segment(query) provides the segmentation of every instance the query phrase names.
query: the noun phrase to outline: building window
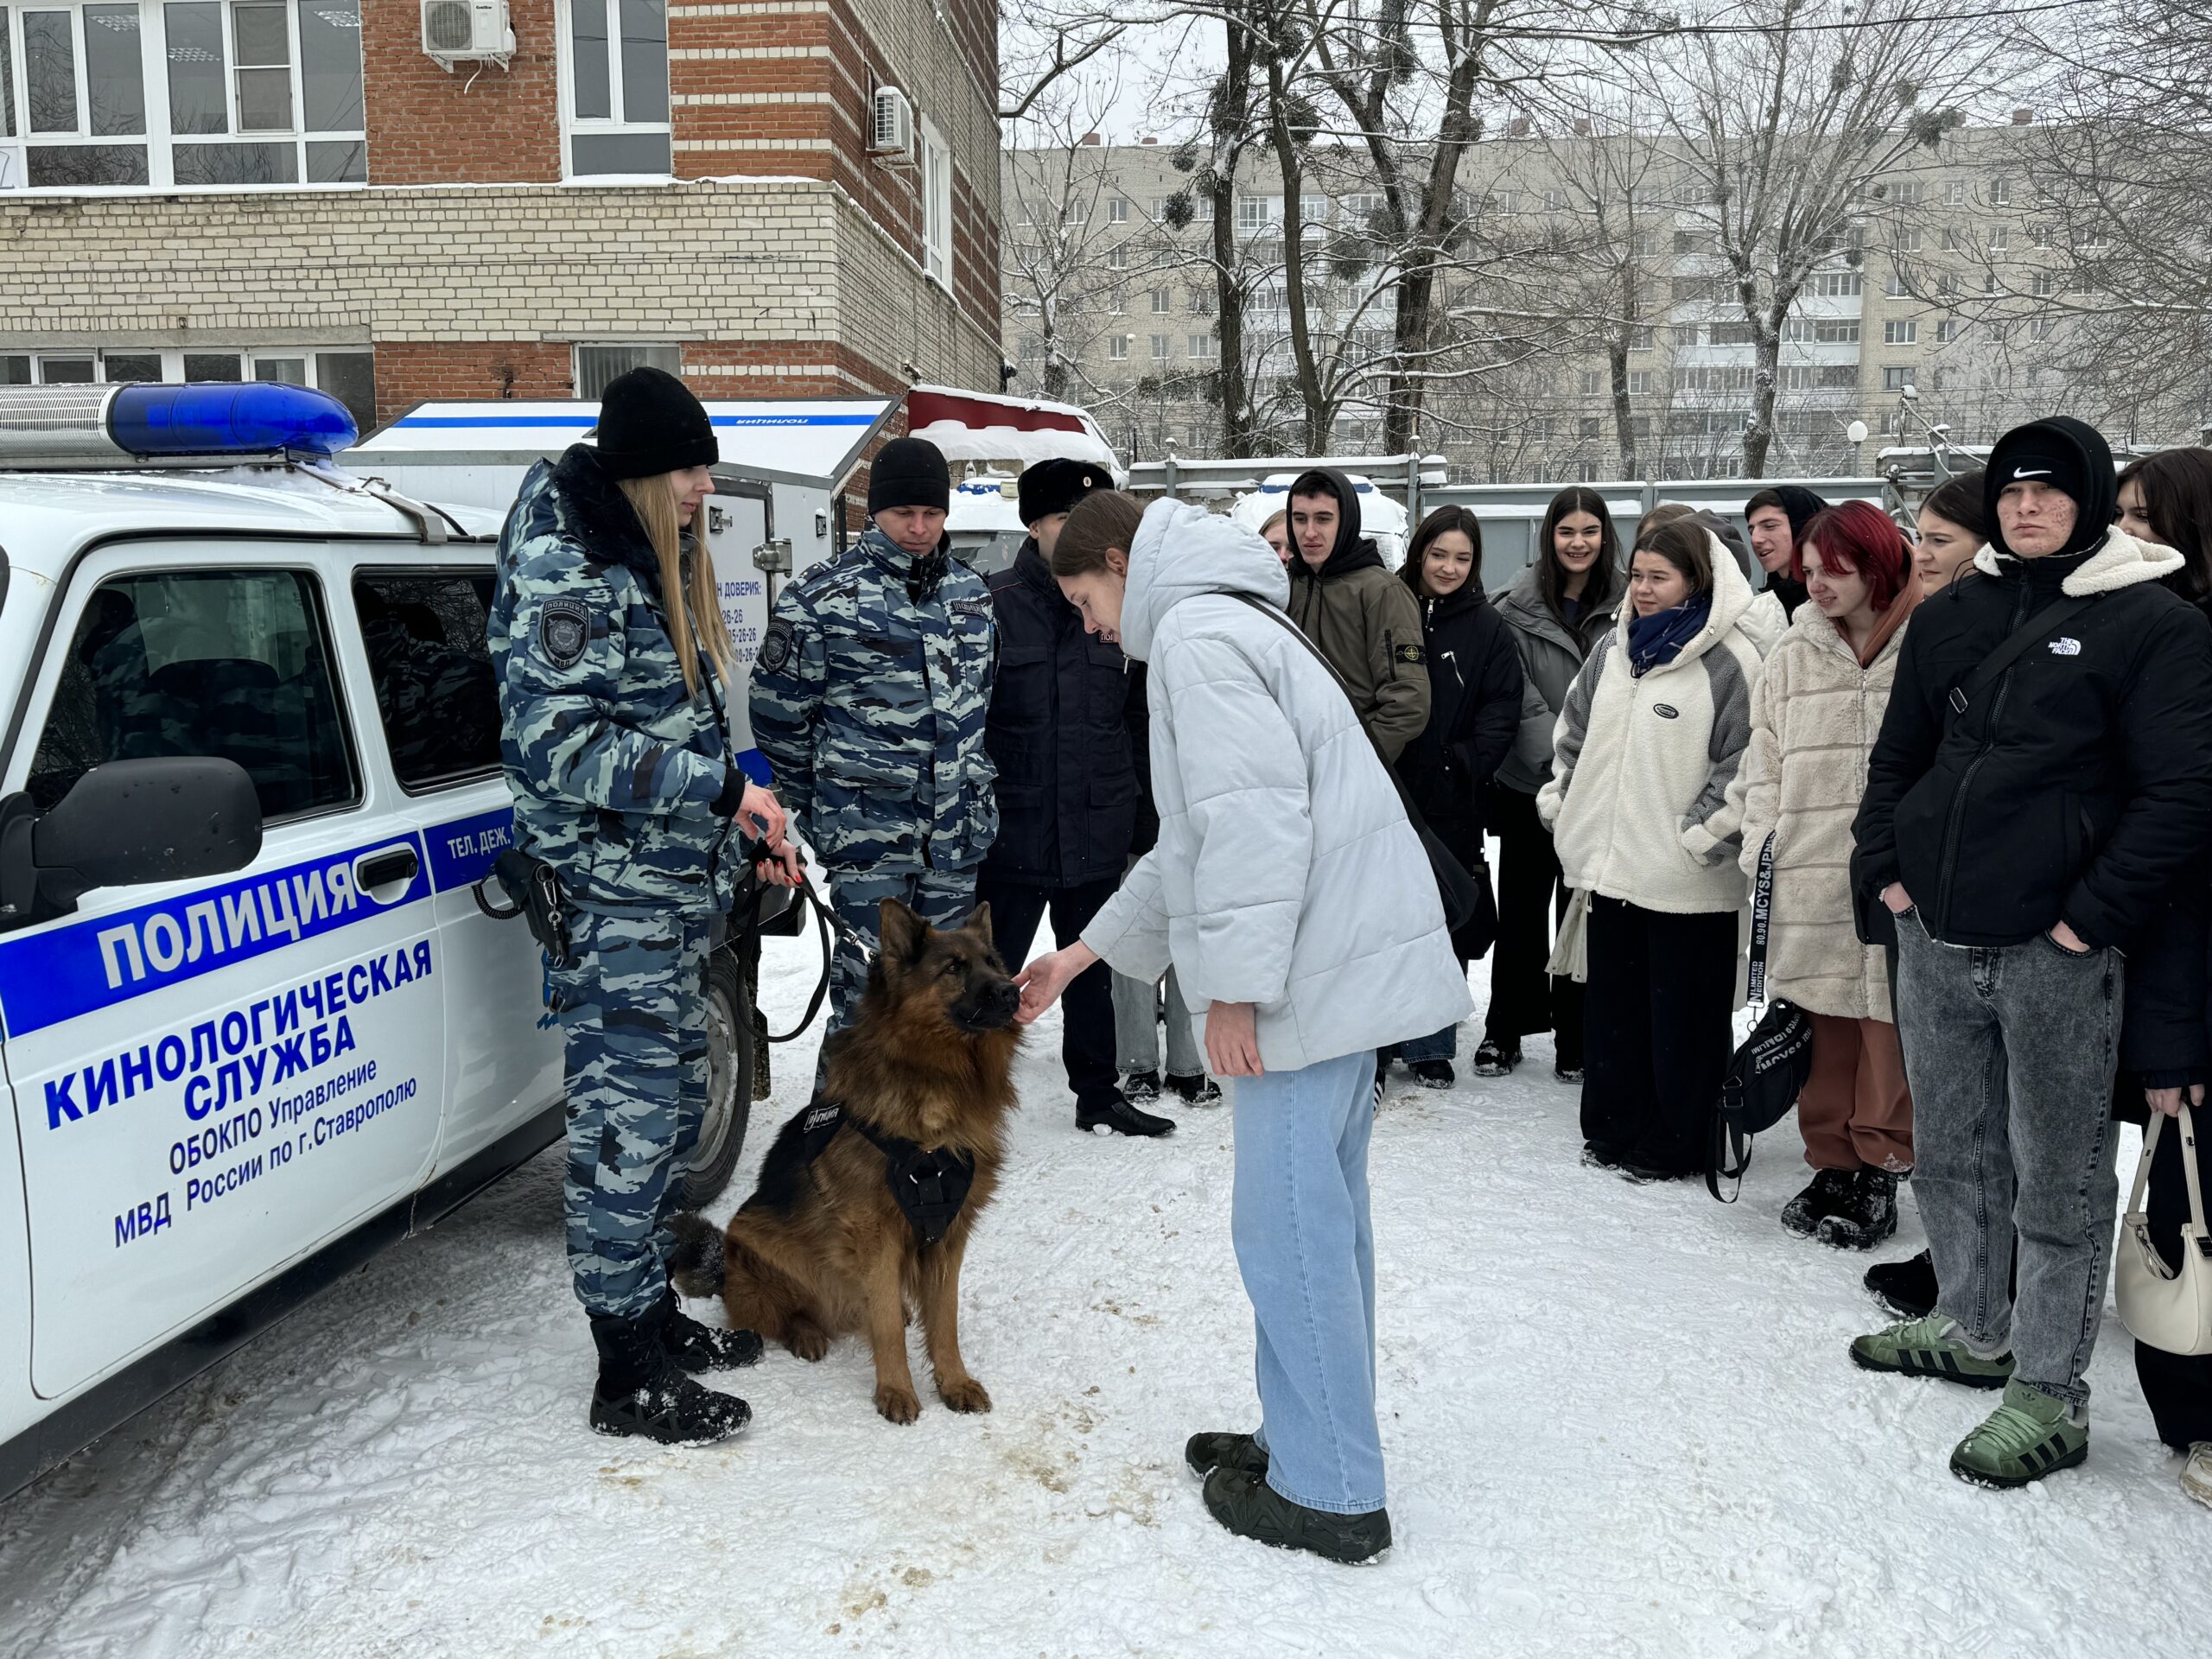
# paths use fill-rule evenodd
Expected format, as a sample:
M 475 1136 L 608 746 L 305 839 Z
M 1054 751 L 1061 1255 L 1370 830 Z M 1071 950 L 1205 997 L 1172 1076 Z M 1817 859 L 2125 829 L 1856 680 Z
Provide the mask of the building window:
M 1822 297 L 1847 297 L 1862 295 L 1864 277 L 1857 271 L 1832 271 L 1816 273 L 1809 281 L 1807 291 L 1814 296 Z
M 1118 283 L 1110 289 L 1109 296 L 1109 315 L 1120 315 L 1126 312 L 1126 292 Z
M 2037 297 L 2051 297 L 2059 292 L 2060 285 L 2056 273 L 2047 270 L 2037 272 L 2032 280 L 2032 292 Z
M 1596 440 L 1602 436 L 1602 417 L 1586 416 L 1581 418 L 1580 430 L 1582 440 Z
M 1170 291 L 1166 287 L 1156 287 L 1150 290 L 1149 300 L 1149 310 L 1155 315 L 1166 314 L 1171 309 Z
M 1917 321 L 1911 320 L 1886 321 L 1884 325 L 1884 344 L 1891 346 L 1916 344 L 1917 336 Z
M 1999 207 L 2008 207 L 2011 203 L 2011 188 L 2009 179 L 1999 178 L 1993 181 L 1990 187 L 1988 200 L 1991 206 Z
M 1241 231 L 1254 232 L 1264 229 L 1278 219 L 1280 198 L 1256 194 L 1239 196 L 1236 200 L 1237 226 Z
M 1154 334 L 1150 336 L 1151 355 L 1154 361 L 1166 361 L 1170 355 L 1171 337 L 1164 334 Z
M 1632 327 L 1630 332 L 1629 350 L 1650 350 L 1655 348 L 1656 330 L 1653 325 L 1640 325 Z
M 182 352 L 125 343 L 114 346 L 0 354 L 0 385 L 262 381 L 308 386 L 327 391 L 346 405 L 359 431 L 366 434 L 376 423 L 373 357 L 370 348 L 288 346 L 264 351 L 245 346 Z
M 1600 395 L 1604 388 L 1604 375 L 1599 371 L 1585 371 L 1580 377 L 1581 393 L 1586 397 Z
M 1916 384 L 1915 370 L 1909 366 L 1890 366 L 1883 369 L 1883 390 L 1886 392 L 1901 391 L 1906 387 Z
M 1632 371 L 1628 375 L 1628 392 L 1633 397 L 1646 397 L 1650 393 L 1652 376 L 1649 371 Z
M 2003 251 L 2008 247 L 2008 231 L 2006 227 L 2000 226 L 1991 228 L 1986 238 L 1986 246 L 1991 251 Z
M 1938 344 L 1948 344 L 1960 338 L 1961 324 L 1956 319 L 1945 319 L 1938 321 L 1936 333 L 1936 339 Z
M 1906 181 L 1891 186 L 1891 198 L 1899 206 L 1919 207 L 1924 203 L 1926 193 L 1925 183 L 1919 181 Z
M 1906 227 L 1897 230 L 1896 242 L 1896 251 L 1916 254 L 1922 251 L 1922 231 L 1917 227 Z
M 1956 207 L 1964 205 L 1966 201 L 1966 182 L 1962 180 L 1952 180 L 1946 182 L 1944 192 L 1944 201 L 1947 206 Z
M 1211 193 L 1200 191 L 1192 193 L 1193 223 L 1211 224 L 1215 218 L 1215 198 Z
M 1109 219 L 1110 223 L 1120 224 L 1128 222 L 1129 213 L 1129 203 L 1126 199 L 1118 196 L 1110 200 Z
M 1187 355 L 1192 358 L 1203 359 L 1212 356 L 1215 348 L 1213 335 L 1202 333 L 1193 333 L 1187 336 Z
M 682 349 L 679 344 L 580 344 L 575 347 L 574 379 L 575 395 L 579 399 L 595 400 L 601 397 L 608 384 L 621 374 L 639 367 L 652 367 L 679 377 L 682 371 Z
M 1747 346 L 1753 343 L 1751 326 L 1747 322 L 1716 323 L 1711 327 L 1710 343 L 1715 346 Z
M 567 73 L 562 77 L 570 176 L 621 175 L 668 176 L 671 171 L 666 0 L 565 0 L 561 9 Z
M 0 7 L 0 189 L 362 183 L 366 178 L 359 0 L 124 0 L 121 3 Z M 20 108 L 16 67 L 22 66 Z
M 1128 261 L 1128 250 L 1125 243 L 1113 246 L 1108 251 L 1108 263 L 1110 269 L 1117 270 L 1127 270 Z
M 1818 344 L 1858 344 L 1860 339 L 1860 323 L 1858 320 L 1838 321 L 1815 321 L 1814 341 Z
M 2031 339 L 2036 341 L 2047 341 L 2053 338 L 2055 331 L 2055 321 L 2049 318 L 2037 318 L 2031 323 L 2030 331 Z
M 952 277 L 952 163 L 950 149 L 933 124 L 925 121 L 920 131 L 923 264 L 927 276 L 949 292 Z
M 1110 360 L 1122 361 L 1128 359 L 1130 336 L 1123 334 L 1109 335 L 1108 354 Z

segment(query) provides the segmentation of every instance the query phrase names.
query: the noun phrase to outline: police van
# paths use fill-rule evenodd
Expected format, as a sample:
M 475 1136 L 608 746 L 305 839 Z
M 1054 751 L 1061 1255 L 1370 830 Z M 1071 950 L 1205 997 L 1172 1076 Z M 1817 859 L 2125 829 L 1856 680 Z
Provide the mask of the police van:
M 372 1251 L 427 1225 L 562 1135 L 562 1038 L 543 1017 L 542 960 L 524 925 L 490 914 L 477 889 L 512 834 L 484 622 L 493 594 L 498 512 L 427 505 L 329 464 L 356 436 L 342 404 L 316 391 L 260 385 L 0 388 L 0 1116 L 13 1122 L 0 1135 L 0 1496 L 15 1489 L 220 1357 Z M 728 1179 L 750 1103 L 753 1015 L 734 951 L 709 957 L 710 1104 L 683 1196 L 703 1203 Z

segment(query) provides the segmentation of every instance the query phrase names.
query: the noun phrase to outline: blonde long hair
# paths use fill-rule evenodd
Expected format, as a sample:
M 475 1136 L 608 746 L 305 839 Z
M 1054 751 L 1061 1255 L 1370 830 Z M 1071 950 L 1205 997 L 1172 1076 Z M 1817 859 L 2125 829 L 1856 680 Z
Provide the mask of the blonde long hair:
M 703 650 L 727 682 L 734 650 L 720 604 L 711 559 L 707 554 L 702 530 L 696 514 L 691 543 L 697 554 L 684 570 L 684 532 L 679 518 L 673 473 L 616 480 L 631 505 L 657 555 L 666 626 L 690 696 L 698 694 L 696 657 Z

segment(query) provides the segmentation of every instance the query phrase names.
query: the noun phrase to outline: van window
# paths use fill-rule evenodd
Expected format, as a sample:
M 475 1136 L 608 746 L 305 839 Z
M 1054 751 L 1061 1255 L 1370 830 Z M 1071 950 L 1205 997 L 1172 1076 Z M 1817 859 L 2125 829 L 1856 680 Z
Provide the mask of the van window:
M 494 577 L 489 569 L 461 572 L 367 571 L 356 575 L 353 594 L 384 728 L 397 779 L 412 791 L 486 776 L 499 764 L 499 713 L 485 633 Z
M 275 823 L 358 802 L 359 778 L 334 683 L 328 637 L 316 586 L 304 572 L 258 569 L 143 573 L 114 578 L 96 588 L 81 618 L 31 768 L 28 790 L 41 810 L 54 806 L 92 766 L 111 760 L 186 756 L 226 757 L 239 763 L 254 782 L 264 822 Z

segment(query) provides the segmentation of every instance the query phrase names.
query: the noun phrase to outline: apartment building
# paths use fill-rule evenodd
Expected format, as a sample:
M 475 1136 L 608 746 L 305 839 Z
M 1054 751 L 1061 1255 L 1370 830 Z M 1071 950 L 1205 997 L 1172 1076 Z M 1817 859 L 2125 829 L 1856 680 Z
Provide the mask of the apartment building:
M 1464 264 L 1444 279 L 1450 327 L 1485 371 L 1431 392 L 1421 439 L 1470 477 L 1498 481 L 1618 478 L 1630 453 L 1643 476 L 1722 477 L 1738 471 L 1757 370 L 1751 334 L 1718 249 L 1707 194 L 1656 140 L 1539 135 L 1520 124 L 1463 161 L 1458 213 L 1470 237 Z M 2066 322 L 2056 302 L 2063 275 L 2024 176 L 2031 121 L 2024 110 L 2003 126 L 1961 128 L 1869 189 L 1783 325 L 1770 474 L 1842 474 L 1870 467 L 1885 441 L 1919 441 L 1936 424 L 1956 443 L 1985 442 L 2013 422 L 2053 408 Z M 1084 144 L 1007 153 L 1005 303 L 1008 353 L 1033 392 L 1051 377 L 1139 455 L 1210 454 L 1219 442 L 1211 227 L 1182 156 L 1167 145 Z M 1387 283 L 1357 248 L 1382 202 L 1359 152 L 1315 147 L 1300 206 L 1317 255 L 1308 262 L 1308 324 L 1346 390 L 1331 447 L 1351 454 L 1379 443 L 1382 423 L 1357 366 L 1387 353 L 1394 320 Z M 1284 449 L 1300 448 L 1303 404 L 1290 378 L 1280 180 L 1270 156 L 1246 159 L 1234 194 L 1241 273 L 1249 293 L 1246 359 L 1260 413 Z M 1624 336 L 1625 433 L 1606 334 Z M 1600 149 L 1642 145 L 1637 167 L 1594 167 Z M 1633 271 L 1633 324 L 1620 320 L 1620 268 Z M 1622 199 L 1600 209 L 1591 180 L 1611 179 Z
M 973 0 L 0 0 L 0 384 L 243 378 L 320 385 L 346 399 L 365 427 L 426 397 L 592 397 L 613 374 L 642 362 L 671 368 L 708 397 L 895 393 L 913 379 L 993 389 L 999 385 L 999 194 L 995 10 Z

